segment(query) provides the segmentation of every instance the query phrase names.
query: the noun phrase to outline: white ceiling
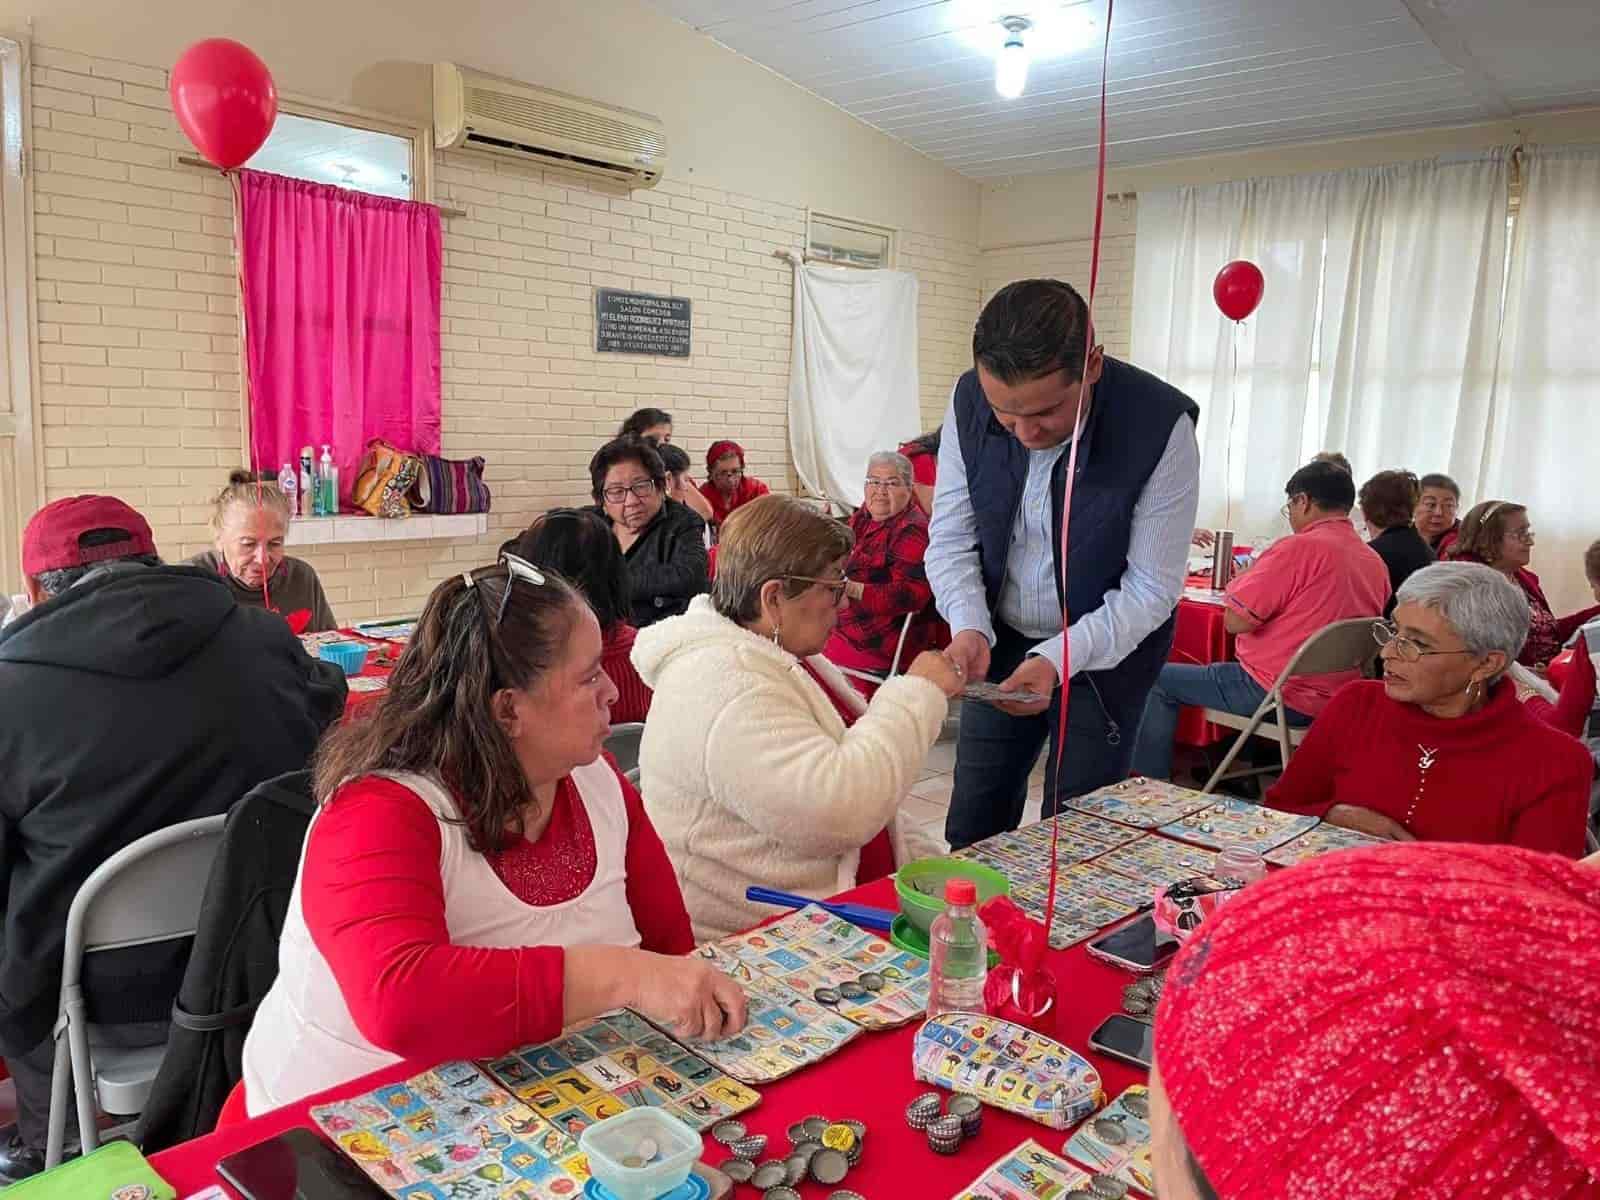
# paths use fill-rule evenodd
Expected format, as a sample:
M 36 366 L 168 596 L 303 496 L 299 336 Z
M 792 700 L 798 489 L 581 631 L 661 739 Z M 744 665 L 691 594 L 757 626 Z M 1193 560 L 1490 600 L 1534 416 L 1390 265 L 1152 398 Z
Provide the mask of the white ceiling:
M 280 112 L 267 140 L 246 165 L 252 168 L 305 180 L 336 185 L 385 196 L 411 199 L 411 139 Z
M 1600 104 L 1600 0 L 1115 0 L 1108 73 L 1110 157 L 1125 164 L 1329 137 L 1502 118 L 1538 110 Z M 1095 160 L 1104 0 L 652 0 L 659 8 L 970 177 L 989 178 L 1086 166 Z M 1008 14 L 1080 29 L 1074 49 L 1032 62 L 1026 93 L 1016 101 L 1001 100 L 993 89 L 993 54 L 981 47 Z

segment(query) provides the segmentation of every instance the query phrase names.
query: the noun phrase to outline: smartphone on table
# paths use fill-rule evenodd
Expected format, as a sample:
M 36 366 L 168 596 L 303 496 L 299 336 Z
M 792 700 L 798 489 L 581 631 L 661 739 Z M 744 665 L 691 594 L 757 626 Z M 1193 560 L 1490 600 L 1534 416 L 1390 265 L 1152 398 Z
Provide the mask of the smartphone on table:
M 1113 1014 L 1105 1019 L 1089 1036 L 1089 1047 L 1108 1056 L 1149 1070 L 1153 1061 L 1153 1027 L 1148 1023 L 1123 1014 Z
M 1089 955 L 1123 969 L 1139 974 L 1148 974 L 1165 965 L 1180 947 L 1178 942 L 1157 932 L 1152 915 L 1147 912 L 1089 941 L 1087 948 Z
M 219 1160 L 218 1175 L 248 1200 L 388 1200 L 388 1194 L 361 1171 L 351 1160 L 309 1128 L 296 1128 Z

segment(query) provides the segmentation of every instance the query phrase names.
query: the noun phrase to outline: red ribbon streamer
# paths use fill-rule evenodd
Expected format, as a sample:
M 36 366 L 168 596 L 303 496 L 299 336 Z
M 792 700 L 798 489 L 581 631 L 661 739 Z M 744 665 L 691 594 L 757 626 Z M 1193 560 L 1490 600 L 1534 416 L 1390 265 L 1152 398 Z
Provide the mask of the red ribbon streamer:
M 1071 670 L 1069 625 L 1070 617 L 1067 601 L 1068 537 L 1072 496 L 1075 480 L 1078 449 L 1092 399 L 1092 386 L 1087 378 L 1087 361 L 1094 342 L 1094 304 L 1097 288 L 1102 235 L 1107 149 L 1107 85 L 1111 23 L 1114 0 L 1107 0 L 1100 87 L 1097 182 L 1084 353 L 1084 377 L 1081 384 L 1077 426 L 1069 452 L 1065 484 L 1060 554 L 1063 635 L 1058 737 L 1054 782 L 1058 790 L 1067 736 Z M 1052 929 L 1057 897 L 1059 869 L 1058 855 L 1059 821 L 1052 819 L 1051 862 L 1044 924 L 1047 937 Z

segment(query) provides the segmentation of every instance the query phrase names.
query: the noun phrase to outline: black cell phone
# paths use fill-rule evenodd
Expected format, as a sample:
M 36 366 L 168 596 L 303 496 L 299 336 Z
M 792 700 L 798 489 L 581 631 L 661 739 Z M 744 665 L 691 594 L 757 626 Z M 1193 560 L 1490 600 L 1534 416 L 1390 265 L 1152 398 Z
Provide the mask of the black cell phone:
M 1122 1014 L 1113 1014 L 1105 1019 L 1090 1035 L 1089 1046 L 1108 1056 L 1148 1069 L 1153 1062 L 1153 1028 L 1150 1024 Z
M 1177 940 L 1158 935 L 1152 915 L 1146 914 L 1117 927 L 1089 942 L 1086 950 L 1090 955 L 1124 969 L 1143 974 L 1151 972 L 1162 965 L 1175 954 L 1179 947 Z
M 247 1200 L 387 1200 L 387 1193 L 363 1173 L 357 1165 L 309 1128 L 296 1128 L 219 1160 L 217 1169 L 220 1176 Z

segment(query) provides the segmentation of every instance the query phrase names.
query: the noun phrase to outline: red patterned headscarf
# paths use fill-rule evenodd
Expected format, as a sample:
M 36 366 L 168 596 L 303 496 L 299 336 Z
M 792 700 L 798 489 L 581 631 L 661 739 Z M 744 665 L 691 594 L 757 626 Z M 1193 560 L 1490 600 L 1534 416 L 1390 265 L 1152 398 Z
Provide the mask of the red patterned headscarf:
M 1503 846 L 1409 843 L 1329 855 L 1255 883 L 1207 922 L 1173 962 L 1155 1022 L 1156 1057 L 1173 1112 L 1196 1161 L 1222 1200 L 1397 1200 L 1401 1198 L 1600 1198 L 1600 871 L 1554 856 Z
M 708 474 L 712 471 L 719 460 L 730 455 L 737 455 L 742 469 L 745 461 L 744 451 L 738 443 L 730 440 L 720 440 L 713 443 L 707 452 L 706 461 Z

